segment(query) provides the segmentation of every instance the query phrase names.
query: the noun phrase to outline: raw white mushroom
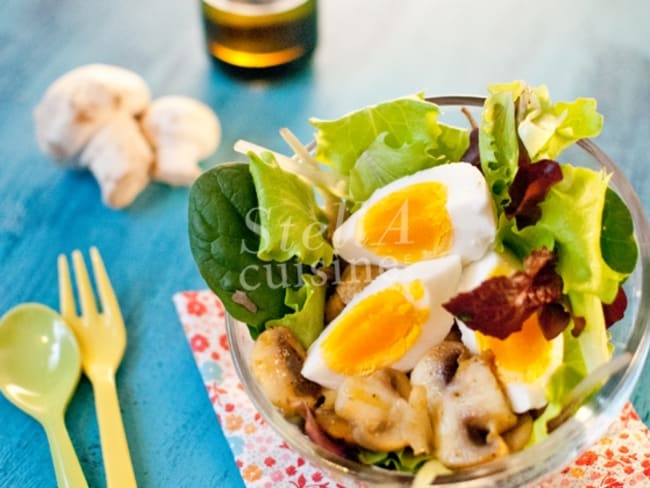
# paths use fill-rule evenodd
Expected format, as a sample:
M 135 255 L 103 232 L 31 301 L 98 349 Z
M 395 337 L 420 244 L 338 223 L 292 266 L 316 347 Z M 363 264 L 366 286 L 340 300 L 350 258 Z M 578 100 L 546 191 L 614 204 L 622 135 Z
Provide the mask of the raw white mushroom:
M 47 90 L 34 111 L 37 142 L 44 153 L 59 161 L 65 161 L 71 166 L 79 163 L 74 157 L 78 155 L 90 138 L 118 113 L 125 113 L 133 116 L 143 113 L 150 101 L 150 91 L 144 79 L 134 72 L 115 66 L 100 64 L 90 64 L 73 69 L 53 82 Z
M 153 174 L 155 180 L 178 186 L 191 185 L 201 172 L 198 162 L 210 155 L 217 149 L 221 135 L 220 123 L 215 113 L 206 105 L 194 99 L 182 96 L 164 96 L 154 100 L 145 113 L 141 121 L 144 133 L 156 151 L 156 161 Z
M 153 165 L 154 159 L 153 151 L 146 140 L 134 118 L 127 113 L 119 113 L 112 118 L 91 138 L 80 157 L 81 162 L 89 168 L 95 177 L 100 187 L 103 202 L 113 208 L 122 208 L 128 206 L 147 185 L 150 179 L 149 174 Z

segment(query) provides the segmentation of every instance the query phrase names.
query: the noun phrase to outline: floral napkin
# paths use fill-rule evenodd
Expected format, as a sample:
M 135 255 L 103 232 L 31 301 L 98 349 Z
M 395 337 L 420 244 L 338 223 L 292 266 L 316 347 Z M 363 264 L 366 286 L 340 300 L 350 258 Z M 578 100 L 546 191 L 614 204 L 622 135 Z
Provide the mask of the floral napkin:
M 181 291 L 172 298 L 211 402 L 227 439 L 244 482 L 248 487 L 271 488 L 282 487 L 305 488 L 347 488 L 351 486 L 348 481 L 330 479 L 328 475 L 293 451 L 263 420 L 246 395 L 233 367 L 226 337 L 223 305 L 211 291 Z M 566 468 L 538 484 L 537 488 L 597 488 L 650 487 L 650 431 L 640 420 L 629 402 L 604 437 Z

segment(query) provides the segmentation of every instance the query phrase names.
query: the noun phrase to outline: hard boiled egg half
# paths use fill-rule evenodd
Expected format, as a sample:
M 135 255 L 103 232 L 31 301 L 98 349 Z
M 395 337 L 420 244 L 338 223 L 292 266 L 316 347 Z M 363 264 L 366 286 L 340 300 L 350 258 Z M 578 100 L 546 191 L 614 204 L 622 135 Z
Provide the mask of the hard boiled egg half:
M 390 269 L 379 276 L 353 298 L 310 347 L 301 372 L 303 376 L 326 387 L 334 389 L 348 376 L 366 375 L 382 368 L 390 367 L 403 371 L 409 371 L 426 350 L 443 340 L 451 329 L 454 319 L 441 305 L 455 294 L 461 274 L 461 262 L 459 256 L 452 255 L 439 259 L 419 262 L 403 268 Z
M 386 268 L 401 266 L 452 254 L 460 255 L 463 264 L 481 258 L 495 238 L 496 220 L 491 197 L 486 181 L 480 171 L 469 163 L 457 162 L 426 169 L 398 179 L 376 190 L 362 206 L 337 228 L 333 236 L 333 242 L 336 253 L 349 262 L 355 263 L 368 261 Z
M 493 353 L 498 377 L 504 387 L 514 412 L 519 413 L 542 407 L 547 404 L 545 390 L 551 376 L 562 363 L 563 357 L 563 338 L 561 334 L 550 341 L 545 338 L 538 323 L 537 314 L 533 314 L 525 322 L 521 330 L 512 334 L 503 340 L 470 329 L 461 322 L 457 320 L 461 333 L 462 341 L 473 354 L 489 350 Z M 459 291 L 469 291 L 490 277 L 510 275 L 518 270 L 518 264 L 515 259 L 507 255 L 490 251 L 482 259 L 467 266 L 463 271 L 459 286 Z

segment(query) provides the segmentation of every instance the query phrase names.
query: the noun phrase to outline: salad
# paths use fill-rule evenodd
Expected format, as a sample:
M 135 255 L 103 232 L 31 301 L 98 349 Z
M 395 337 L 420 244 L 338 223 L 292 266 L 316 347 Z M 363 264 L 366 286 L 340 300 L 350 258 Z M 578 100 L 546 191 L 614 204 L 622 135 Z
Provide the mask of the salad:
M 609 174 L 565 162 L 562 151 L 579 140 L 598 136 L 604 122 L 592 98 L 553 103 L 546 88 L 516 82 L 491 85 L 478 122 L 468 112 L 466 128 L 441 122 L 441 108 L 418 94 L 366 107 L 334 120 L 310 119 L 315 131 L 315 147 L 306 148 L 287 130 L 280 131 L 294 154 L 289 157 L 240 140 L 236 147 L 249 161 L 220 164 L 202 174 L 190 190 L 189 237 L 194 260 L 209 287 L 219 296 L 231 316 L 247 324 L 254 343 L 250 367 L 268 398 L 286 417 L 300 424 L 313 442 L 361 463 L 414 473 L 426 464 L 450 471 L 476 466 L 539 442 L 554 428 L 572 390 L 592 371 L 610 359 L 608 328 L 623 317 L 627 303 L 622 285 L 635 268 L 638 252 L 630 211 L 609 184 Z

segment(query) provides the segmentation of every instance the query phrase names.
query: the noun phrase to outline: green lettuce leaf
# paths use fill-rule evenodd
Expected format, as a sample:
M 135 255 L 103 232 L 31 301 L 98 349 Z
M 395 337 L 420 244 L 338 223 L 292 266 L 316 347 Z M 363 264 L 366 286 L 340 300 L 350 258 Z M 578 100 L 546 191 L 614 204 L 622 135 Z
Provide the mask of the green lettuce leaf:
M 595 295 L 605 303 L 611 303 L 617 294 L 620 282 L 628 275 L 613 270 L 604 260 L 601 249 L 602 218 L 609 178 L 603 173 L 586 168 L 562 164 L 563 179 L 551 187 L 546 198 L 540 205 L 542 216 L 535 225 L 519 230 L 511 222 L 502 229 L 499 235 L 505 245 L 518 255 L 528 252 L 532 249 L 545 246 L 555 250 L 558 257 L 557 270 L 564 280 L 564 294 L 583 293 Z
M 479 151 L 482 170 L 491 191 L 498 209 L 501 210 L 511 202 L 508 190 L 517 172 L 519 159 L 519 151 L 516 128 L 514 99 L 509 91 L 492 93 L 485 101 L 479 133 Z
M 628 276 L 611 268 L 604 259 L 601 249 L 604 210 L 609 178 L 604 173 L 565 164 L 562 167 L 563 179 L 551 187 L 545 201 L 541 203 L 541 217 L 535 225 L 518 230 L 512 223 L 499 234 L 505 246 L 514 250 L 517 254 L 549 244 L 551 238 L 558 259 L 556 269 L 563 280 L 563 293 L 568 295 L 573 315 L 585 318 L 586 326 L 578 338 L 584 363 L 589 371 L 609 358 L 607 335 L 602 304 L 612 302 L 616 296 L 620 283 Z M 619 240 L 611 234 L 609 240 Z
M 293 312 L 289 313 L 278 319 L 271 320 L 266 323 L 266 328 L 284 326 L 290 329 L 301 344 L 306 350 L 316 339 L 324 328 L 324 314 L 326 286 L 320 276 L 302 274 L 303 286 L 295 290 L 290 288 L 286 289 L 285 303 Z
M 509 83 L 494 84 L 489 87 L 489 92 L 493 95 L 499 95 L 505 98 L 508 94 L 516 104 L 517 132 L 527 151 L 532 161 L 547 159 L 555 160 L 562 151 L 580 139 L 595 137 L 600 133 L 603 123 L 603 116 L 596 111 L 597 105 L 596 100 L 592 98 L 578 98 L 571 102 L 558 102 L 554 104 L 550 98 L 547 87 L 543 85 L 533 88 L 520 81 Z
M 283 287 L 272 286 L 271 283 L 280 283 L 284 279 L 286 285 L 295 285 L 298 281 L 299 275 L 287 273 L 284 263 L 262 261 L 256 255 L 260 239 L 254 228 L 255 223 L 254 212 L 258 205 L 255 189 L 247 163 L 223 163 L 203 173 L 194 183 L 189 193 L 188 225 L 189 239 L 192 255 L 203 278 L 209 287 L 222 301 L 228 313 L 235 318 L 248 324 L 254 338 L 263 330 L 263 325 L 267 320 L 284 316 L 288 310 L 284 303 L 285 291 Z M 242 304 L 242 300 L 236 299 L 236 295 L 248 297 L 248 308 Z
M 313 267 L 322 260 L 326 266 L 332 262 L 334 250 L 324 235 L 328 221 L 317 204 L 313 190 L 297 176 L 282 170 L 271 153 L 265 152 L 259 156 L 249 151 L 250 170 L 254 183 L 259 204 L 260 234 L 260 242 L 257 254 L 261 260 L 285 262 L 297 257 L 299 262 Z
M 358 454 L 358 459 L 362 464 L 378 466 L 387 469 L 404 472 L 415 473 L 427 461 L 432 458 L 425 454 L 415 455 L 410 448 L 404 448 L 396 451 L 386 452 L 378 452 L 361 449 Z
M 563 340 L 564 348 L 562 364 L 553 374 L 546 388 L 547 398 L 550 403 L 562 403 L 567 396 L 587 374 L 587 370 L 578 338 L 574 337 L 570 331 L 574 328 L 572 323 L 563 331 Z
M 602 302 L 599 297 L 593 294 L 581 292 L 570 292 L 569 295 L 572 311 L 574 315 L 585 319 L 585 327 L 579 336 L 578 340 L 586 369 L 589 372 L 610 359 L 610 350 Z
M 598 172 L 585 168 L 562 164 L 563 179 L 551 187 L 547 197 L 541 205 L 542 215 L 537 225 L 547 228 L 555 237 L 558 260 L 557 270 L 563 279 L 565 294 L 578 292 L 596 295 L 603 303 L 611 303 L 617 295 L 619 284 L 627 275 L 615 271 L 607 265 L 603 258 L 600 244 L 601 240 L 602 218 L 609 177 L 602 172 Z
M 547 159 L 556 160 L 558 155 L 566 148 L 580 139 L 598 136 L 602 128 L 603 118 L 596 110 L 596 100 L 589 98 L 579 98 L 571 102 L 560 102 L 553 104 L 550 99 L 547 88 L 543 86 L 532 88 L 520 81 L 508 83 L 494 84 L 489 87 L 490 94 L 485 101 L 479 133 L 479 148 L 482 170 L 493 193 L 499 211 L 510 202 L 508 190 L 518 169 L 519 159 L 519 138 L 526 149 L 532 162 Z
M 554 372 L 546 388 L 546 396 L 548 404 L 542 416 L 536 419 L 533 425 L 533 433 L 528 443 L 530 445 L 539 442 L 548 436 L 546 422 L 559 413 L 564 404 L 569 394 L 587 374 L 587 370 L 579 340 L 570 333 L 574 326 L 571 324 L 563 331 L 563 338 L 564 348 L 562 365 Z
M 603 123 L 603 116 L 596 111 L 597 104 L 594 98 L 579 98 L 571 102 L 560 102 L 553 104 L 545 85 L 535 88 L 526 87 L 521 93 L 518 133 L 533 162 L 542 159 L 555 159 L 565 149 L 580 139 L 595 137 L 600 133 Z
M 423 142 L 403 146 L 399 148 L 392 148 L 386 142 L 387 133 L 381 133 L 359 157 L 349 176 L 349 192 L 352 199 L 358 202 L 364 201 L 377 189 L 396 179 L 430 167 L 431 159 L 427 154 Z M 408 164 L 403 163 L 408 160 Z
M 499 218 L 495 243 L 495 250 L 500 251 L 507 250 L 511 252 L 522 262 L 533 250 L 545 247 L 550 250 L 554 250 L 555 244 L 555 238 L 553 233 L 548 228 L 539 226 L 529 226 L 519 230 L 516 224 L 516 218 L 508 219 L 503 213 Z
M 438 106 L 427 102 L 419 95 L 370 106 L 350 113 L 340 119 L 327 121 L 313 118 L 309 121 L 317 130 L 315 137 L 317 145 L 316 159 L 330 165 L 339 175 L 348 176 L 360 155 L 376 140 L 378 135 L 384 133 L 390 134 L 392 147 L 397 148 L 420 141 L 430 141 L 436 132 L 437 118 L 440 112 Z
M 439 122 L 433 139 L 427 149 L 428 154 L 433 158 L 436 164 L 442 164 L 452 162 L 459 162 L 469 147 L 469 130 L 452 126 Z
M 513 100 L 517 100 L 521 94 L 527 86 L 527 84 L 520 80 L 516 80 L 512 82 L 498 83 L 492 84 L 488 86 L 488 92 L 492 95 L 503 93 L 510 93 Z
M 331 166 L 336 174 L 350 180 L 349 199 L 358 202 L 363 201 L 376 189 L 395 179 L 435 165 L 458 161 L 469 145 L 469 133 L 466 129 L 449 126 L 438 122 L 439 108 L 418 95 L 370 106 L 351 113 L 337 120 L 310 119 L 310 123 L 317 129 L 315 136 L 317 144 L 316 159 Z

